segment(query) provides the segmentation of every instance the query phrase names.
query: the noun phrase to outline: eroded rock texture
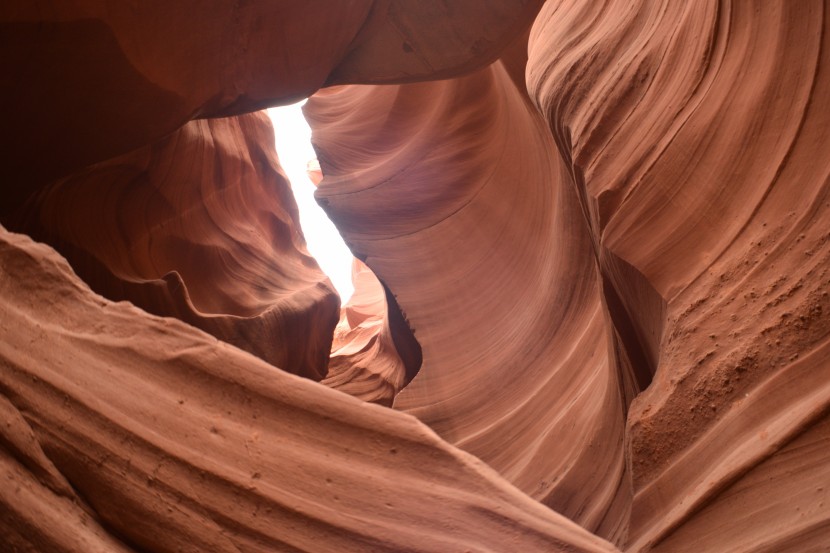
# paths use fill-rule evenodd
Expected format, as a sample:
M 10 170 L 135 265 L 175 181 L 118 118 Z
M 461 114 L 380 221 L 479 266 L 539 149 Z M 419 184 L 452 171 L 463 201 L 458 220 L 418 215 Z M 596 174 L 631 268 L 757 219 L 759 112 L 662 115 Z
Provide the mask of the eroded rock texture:
M 364 400 L 390 406 L 395 396 L 411 378 L 412 374 L 407 375 L 407 368 L 396 349 L 388 316 L 388 308 L 384 289 L 371 270 L 356 258 L 353 262 L 352 278 L 355 288 L 354 294 L 342 308 L 340 320 L 335 328 L 327 378 L 323 380 L 324 384 Z
M 830 321 L 827 316 L 830 261 L 830 198 L 828 194 L 830 113 L 820 100 L 830 93 L 830 69 L 823 2 L 766 2 L 762 6 L 736 2 L 655 2 L 552 3 L 545 6 L 531 33 L 527 87 L 546 117 L 580 192 L 609 295 L 619 299 L 613 309 L 616 328 L 630 326 L 631 335 L 623 338 L 624 352 L 633 364 L 642 358 L 641 380 L 654 373 L 652 385 L 634 401 L 628 420 L 627 449 L 634 492 L 628 544 L 634 551 L 654 545 L 665 551 L 729 550 L 806 551 L 830 540 L 830 512 L 822 482 L 828 475 L 826 411 Z
M 12 77 L 1 93 L 7 144 L 2 150 L 8 183 L 0 193 L 0 221 L 58 249 L 0 229 L 0 545 L 13 551 L 712 551 L 821 552 L 830 542 L 830 298 L 830 133 L 827 1 L 552 0 L 546 3 L 516 0 L 296 2 L 9 2 L 0 9 L 0 70 Z M 357 257 L 358 292 L 340 313 L 325 277 L 306 253 L 264 116 L 239 114 L 313 94 L 306 108 L 324 174 L 318 196 Z
M 228 118 L 192 121 L 172 135 L 152 145 L 98 164 L 46 187 L 30 201 L 19 225 L 26 231 L 64 251 L 78 273 L 100 293 L 111 299 L 128 300 L 152 313 L 176 317 L 252 353 L 285 370 L 319 380 L 326 375 L 333 330 L 338 318 L 338 299 L 330 283 L 304 248 L 295 201 L 274 153 L 272 125 L 264 112 Z
M 391 305 L 388 299 L 388 291 L 366 265 L 353 257 L 351 278 L 354 289 L 353 294 L 341 308 L 339 322 L 335 328 L 329 361 L 329 372 L 323 384 L 364 400 L 390 406 L 395 396 L 411 379 L 420 367 L 422 356 L 420 347 L 402 317 L 396 302 Z M 316 186 L 321 183 L 323 176 L 318 160 L 314 159 L 307 162 L 307 175 Z M 397 332 L 399 338 L 396 344 L 395 337 Z
M 176 320 L 152 316 L 128 304 L 110 302 L 92 293 L 52 249 L 0 228 L 0 323 L 4 338 L 0 344 L 1 394 L 0 463 L 4 485 L 0 489 L 0 530 L 5 546 L 31 551 L 330 551 L 555 550 L 609 552 L 615 548 L 527 497 L 477 459 L 443 442 L 427 427 L 408 415 L 367 403 L 287 373 Z
M 612 345 L 606 333 L 591 243 L 570 178 L 558 157 L 548 130 L 500 63 L 469 76 L 449 81 L 396 86 L 346 87 L 317 95 L 304 107 L 325 177 L 316 194 L 352 248 L 394 292 L 423 351 L 423 364 L 417 376 L 396 398 L 395 407 L 417 415 L 443 437 L 481 458 L 526 492 L 593 530 L 603 524 L 618 525 L 614 499 L 623 482 L 623 405 L 620 380 L 610 359 Z
M 129 3 L 118 0 L 13 0 L 0 7 L 0 71 L 10 77 L 0 91 L 4 113 L 5 144 L 0 159 L 10 180 L 1 214 L 26 198 L 31 187 L 150 143 L 171 132 L 193 118 L 234 115 L 304 98 L 325 84 L 349 82 L 397 82 L 435 76 L 450 76 L 495 60 L 503 46 L 531 22 L 542 0 L 455 0 L 451 6 L 439 0 L 352 0 L 333 2 L 326 0 L 253 1 L 215 0 L 208 6 L 198 0 Z
M 424 349 L 424 368 L 394 403 L 432 425 L 442 436 L 482 458 L 528 493 L 628 549 L 697 550 L 702 542 L 721 549 L 804 550 L 826 541 L 830 511 L 825 506 L 826 391 L 828 232 L 827 161 L 811 160 L 826 141 L 828 116 L 814 99 L 828 85 L 819 55 L 824 41 L 821 3 L 767 5 L 763 9 L 708 3 L 565 2 L 546 4 L 530 36 L 528 91 L 553 132 L 555 146 L 540 164 L 543 141 L 511 88 L 491 85 L 506 80 L 497 66 L 465 79 L 402 87 L 348 88 L 318 95 L 307 107 L 326 177 L 318 194 L 356 252 L 390 285 Z M 758 502 L 764 495 L 796 495 L 793 501 Z M 804 471 L 801 479 L 781 478 L 794 469 Z M 345 140 L 351 131 L 367 137 L 364 141 Z M 624 449 L 620 423 L 627 418 Z M 458 321 L 438 315 L 458 312 Z

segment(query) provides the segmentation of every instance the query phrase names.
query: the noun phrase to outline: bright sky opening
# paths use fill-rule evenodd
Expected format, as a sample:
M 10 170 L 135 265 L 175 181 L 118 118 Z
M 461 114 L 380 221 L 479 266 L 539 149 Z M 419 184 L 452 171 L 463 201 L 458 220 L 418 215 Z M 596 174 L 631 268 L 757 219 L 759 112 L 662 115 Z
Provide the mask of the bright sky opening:
M 309 252 L 315 257 L 322 270 L 328 275 L 341 298 L 341 303 L 345 304 L 353 293 L 353 285 L 351 279 L 352 254 L 346 246 L 334 225 L 313 197 L 316 188 L 309 178 L 306 168 L 309 161 L 316 158 L 311 142 L 311 131 L 301 111 L 304 101 L 295 104 L 273 108 L 267 110 L 275 129 L 276 149 L 282 166 L 289 179 L 299 210 L 302 229 L 305 236 Z

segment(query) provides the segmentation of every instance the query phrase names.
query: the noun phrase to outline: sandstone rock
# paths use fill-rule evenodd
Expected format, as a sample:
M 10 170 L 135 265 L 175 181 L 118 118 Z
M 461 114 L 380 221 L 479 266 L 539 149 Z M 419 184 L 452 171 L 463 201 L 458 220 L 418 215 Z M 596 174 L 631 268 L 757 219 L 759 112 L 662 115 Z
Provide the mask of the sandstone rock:
M 4 134 L 0 222 L 54 244 L 95 290 L 175 319 L 95 296 L 50 246 L 0 230 L 0 549 L 31 551 L 616 551 L 822 551 L 830 540 L 827 483 L 830 479 L 830 189 L 827 3 L 820 0 L 745 2 L 642 0 L 424 0 L 146 2 L 37 0 L 0 6 L 0 57 Z M 379 276 L 344 308 L 327 379 L 322 383 L 338 307 L 329 285 L 305 249 L 262 115 L 239 115 L 312 95 L 307 107 L 325 177 L 317 195 L 359 259 Z
M 623 448 L 624 404 L 623 383 L 612 360 L 613 351 L 604 316 L 592 245 L 571 180 L 542 121 L 500 63 L 468 76 L 439 82 L 392 86 L 353 86 L 324 91 L 311 98 L 305 108 L 324 178 L 316 194 L 358 258 L 363 259 L 395 295 L 424 354 L 420 372 L 395 400 L 395 407 L 416 415 L 444 438 L 479 457 L 528 494 L 592 530 L 604 525 L 615 529 L 623 527 L 623 508 L 614 499 L 625 490 Z
M 4 425 L 0 426 L 0 465 L 5 484 L 0 488 L 0 522 L 4 544 L 25 550 L 142 551 L 340 551 L 557 550 L 610 553 L 616 549 L 524 495 L 475 458 L 443 442 L 424 425 L 408 415 L 363 402 L 305 379 L 297 378 L 177 320 L 152 316 L 126 303 L 112 303 L 92 293 L 52 249 L 0 228 L 0 391 Z
M 371 270 L 356 258 L 353 262 L 352 280 L 355 286 L 354 294 L 341 309 L 341 318 L 334 332 L 328 375 L 322 383 L 364 400 L 390 406 L 395 396 L 414 375 L 407 375 L 406 366 L 398 354 L 387 317 L 388 309 L 384 289 Z
M 152 313 L 176 317 L 256 355 L 282 369 L 320 381 L 326 375 L 333 330 L 338 318 L 339 301 L 330 283 L 306 250 L 295 202 L 274 150 L 272 125 L 262 112 L 229 118 L 192 121 L 172 135 L 152 145 L 93 166 L 46 187 L 29 205 L 23 229 L 66 253 L 76 271 L 100 294 L 114 300 L 128 300 Z
M 769 2 L 754 7 L 744 3 L 616 1 L 597 3 L 574 1 L 546 5 L 531 31 L 528 76 L 529 92 L 547 119 L 569 172 L 576 177 L 582 208 L 589 222 L 620 347 L 620 363 L 631 363 L 643 390 L 633 403 L 628 417 L 627 450 L 634 492 L 627 548 L 631 550 L 698 551 L 703 550 L 808 551 L 827 541 L 830 516 L 817 482 L 826 478 L 826 411 L 830 320 L 826 317 L 830 264 L 828 175 L 830 160 L 823 154 L 830 135 L 830 115 L 818 99 L 830 93 L 823 2 Z M 797 465 L 805 474 L 783 477 Z
M 352 0 L 340 2 L 309 0 L 291 2 L 216 0 L 207 5 L 199 0 L 126 3 L 120 0 L 8 1 L 0 9 L 0 71 L 10 77 L 0 91 L 6 140 L 0 158 L 7 176 L 6 200 L 0 206 L 0 216 L 26 199 L 33 188 L 92 164 L 152 143 L 194 118 L 235 115 L 301 99 L 328 83 L 402 81 L 453 75 L 480 67 L 495 59 L 504 45 L 529 26 L 542 0 L 457 0 L 450 5 L 439 0 Z

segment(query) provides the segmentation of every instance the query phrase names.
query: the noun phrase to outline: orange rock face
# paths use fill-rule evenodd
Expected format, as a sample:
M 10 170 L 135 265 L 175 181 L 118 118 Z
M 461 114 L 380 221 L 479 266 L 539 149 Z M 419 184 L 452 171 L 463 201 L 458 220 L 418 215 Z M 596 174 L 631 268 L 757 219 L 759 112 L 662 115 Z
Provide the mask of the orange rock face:
M 531 22 L 542 0 L 455 0 L 453 8 L 431 1 L 414 3 L 407 0 L 353 0 L 333 3 L 327 0 L 237 2 L 233 0 L 215 0 L 208 9 L 201 0 L 129 4 L 118 0 L 26 1 L 12 0 L 0 8 L 0 71 L 10 77 L 0 93 L 4 110 L 4 132 L 8 138 L 0 155 L 10 181 L 0 216 L 27 197 L 33 187 L 88 165 L 154 142 L 194 118 L 227 116 L 299 100 L 324 85 L 334 83 L 415 80 L 436 75 L 449 76 L 496 59 L 503 45 Z
M 300 231 L 296 204 L 275 156 L 271 123 L 263 112 L 230 118 L 192 121 L 169 137 L 137 151 L 98 164 L 44 188 L 30 204 L 22 228 L 64 251 L 80 275 L 105 297 L 128 300 L 150 312 L 179 318 L 290 372 L 321 380 L 326 374 L 333 329 L 338 317 L 338 299 L 328 280 L 308 254 Z
M 7 185 L 0 190 L 0 223 L 0 242 L 0 549 L 14 551 L 459 551 L 822 552 L 830 541 L 830 156 L 828 2 L 819 0 L 758 2 L 641 0 L 498 0 L 420 1 L 141 3 L 75 1 L 13 2 L 0 9 L 0 69 L 11 79 L 2 89 Z M 306 252 L 295 205 L 273 149 L 272 129 L 258 109 L 312 95 L 305 108 L 324 175 L 316 194 L 355 254 L 356 295 L 341 310 L 329 282 Z
M 637 379 L 650 385 L 631 405 L 627 428 L 627 457 L 634 491 L 627 548 L 668 551 L 733 550 L 808 551 L 827 541 L 830 516 L 820 481 L 828 477 L 825 383 L 830 349 L 827 289 L 830 265 L 828 176 L 830 161 L 823 155 L 830 130 L 830 113 L 818 102 L 830 88 L 822 2 L 769 2 L 761 8 L 735 3 L 607 2 L 602 11 L 586 2 L 545 6 L 530 35 L 528 90 L 547 119 L 579 190 L 583 210 L 590 225 L 613 318 L 627 363 L 641 364 Z
M 445 551 L 461 549 L 550 550 L 562 547 L 581 552 L 611 552 L 615 548 L 525 496 L 480 461 L 440 440 L 429 428 L 408 415 L 366 403 L 306 379 L 297 378 L 177 320 L 152 316 L 126 303 L 112 303 L 92 293 L 52 249 L 0 228 L 0 309 L 3 314 L 0 350 L 3 384 L 0 468 L 4 484 L 0 489 L 0 530 L 4 546 L 26 551 L 272 551 L 305 550 Z
M 620 515 L 614 501 L 624 475 L 622 383 L 610 358 L 612 341 L 607 337 L 590 240 L 572 183 L 559 158 L 549 154 L 556 148 L 546 127 L 500 64 L 456 80 L 397 86 L 347 87 L 311 98 L 305 109 L 325 178 L 316 193 L 354 252 L 392 289 L 423 351 L 423 365 L 414 380 L 397 396 L 394 407 L 414 413 L 446 439 L 487 462 L 526 493 L 592 529 L 604 524 L 615 526 Z
M 322 383 L 364 400 L 390 406 L 395 396 L 411 378 L 412 374 L 407 375 L 407 368 L 396 349 L 388 317 L 388 309 L 384 288 L 369 268 L 355 258 L 353 262 L 352 280 L 355 286 L 354 294 L 342 308 L 340 321 L 335 329 L 329 365 L 329 374 Z

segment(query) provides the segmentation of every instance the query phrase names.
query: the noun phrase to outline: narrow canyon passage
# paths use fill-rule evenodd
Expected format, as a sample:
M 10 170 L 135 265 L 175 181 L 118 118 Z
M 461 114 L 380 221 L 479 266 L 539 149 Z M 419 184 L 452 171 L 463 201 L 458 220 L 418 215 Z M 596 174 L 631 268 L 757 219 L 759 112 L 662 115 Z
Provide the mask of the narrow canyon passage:
M 389 304 L 384 286 L 364 263 L 353 257 L 336 228 L 314 198 L 315 188 L 323 182 L 323 175 L 311 143 L 311 132 L 301 110 L 305 102 L 271 109 L 268 113 L 275 127 L 275 143 L 281 166 L 289 178 L 300 216 L 301 228 L 309 251 L 333 283 L 341 298 L 340 320 L 334 330 L 327 376 L 321 383 L 364 400 L 390 406 L 395 396 L 414 376 L 421 364 L 420 347 L 399 312 L 394 300 Z M 393 334 L 393 327 L 397 336 L 397 344 Z M 403 358 L 398 350 L 400 343 Z
M 311 131 L 302 113 L 304 101 L 294 104 L 272 108 L 267 111 L 275 130 L 275 145 L 280 167 L 288 178 L 293 196 L 298 209 L 301 228 L 307 249 L 332 282 L 343 304 L 349 301 L 354 290 L 352 279 L 352 255 L 336 228 L 314 199 L 314 192 L 322 177 L 311 142 Z
M 365 551 L 798 552 L 826 550 L 830 537 L 830 157 L 828 0 L 771 0 L 758 5 L 734 0 L 537 0 L 217 2 L 140 3 L 38 0 L 0 7 L 0 70 L 10 77 L 0 93 L 6 133 L 0 211 L 0 479 L 0 549 L 12 551 L 180 552 Z M 346 293 L 319 254 L 300 204 L 317 201 L 351 251 L 341 253 Z M 295 169 L 274 139 L 305 153 Z M 316 199 L 293 196 L 295 173 Z M 266 110 L 303 103 L 285 120 Z

